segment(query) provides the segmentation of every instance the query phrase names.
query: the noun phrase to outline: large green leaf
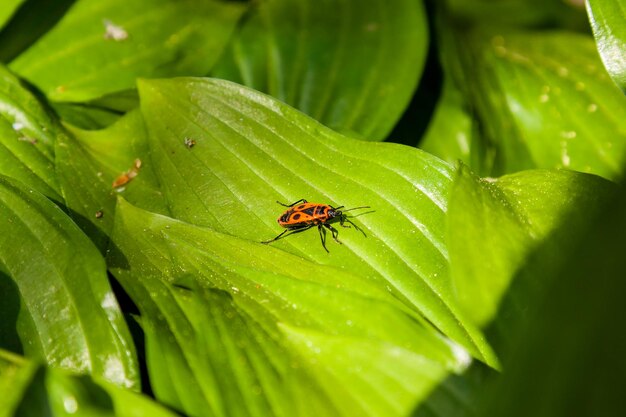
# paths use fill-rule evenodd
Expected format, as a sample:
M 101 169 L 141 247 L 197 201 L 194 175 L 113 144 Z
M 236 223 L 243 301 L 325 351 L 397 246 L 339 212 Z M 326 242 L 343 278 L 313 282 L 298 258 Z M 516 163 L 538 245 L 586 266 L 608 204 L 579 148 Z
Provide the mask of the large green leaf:
M 622 0 L 590 0 L 586 2 L 589 18 L 594 34 L 600 55 L 609 74 L 621 89 L 626 93 L 626 26 L 623 24 L 626 19 L 626 1 Z
M 137 1 L 115 0 L 102 2 L 98 0 L 79 0 L 64 17 L 56 27 L 11 63 L 11 68 L 42 90 L 50 99 L 58 101 L 85 101 L 110 93 L 134 87 L 136 76 L 151 77 L 183 75 L 202 75 L 207 73 L 221 53 L 238 19 L 245 7 L 241 4 L 215 1 L 171 0 L 143 0 Z
M 73 375 L 58 369 L 48 369 L 32 362 L 0 350 L 0 386 L 4 395 L 0 398 L 0 416 L 14 416 L 25 417 L 50 415 L 60 417 L 66 416 L 97 417 L 113 416 L 124 417 L 175 417 L 174 413 L 155 403 L 146 397 L 96 378 Z
M 138 386 L 138 372 L 132 340 L 106 277 L 104 261 L 90 241 L 62 211 L 45 197 L 9 178 L 0 176 L 0 281 L 2 288 L 2 330 L 0 334 L 1 346 L 22 351 L 28 356 L 42 359 L 52 365 L 80 372 L 89 372 L 121 385 L 132 387 Z
M 358 276 L 334 267 L 320 265 L 270 246 L 241 239 L 137 209 L 122 200 L 118 208 L 113 235 L 116 251 L 111 253 L 109 260 L 112 270 L 141 311 L 141 322 L 146 333 L 147 357 L 152 386 L 158 398 L 192 415 L 387 415 L 403 415 L 450 370 L 463 368 L 469 358 L 460 348 L 455 348 L 433 328 L 388 292 L 364 276 Z M 319 408 L 306 408 L 311 402 Z
M 626 407 L 626 398 L 623 394 L 622 376 L 626 371 L 623 354 L 626 350 L 626 339 L 622 330 L 626 311 L 624 301 L 626 290 L 626 258 L 623 251 L 626 246 L 626 196 L 622 187 L 618 200 L 604 206 L 600 213 L 563 225 L 565 229 L 575 228 L 579 233 L 571 244 L 554 247 L 553 241 L 536 249 L 541 259 L 538 265 L 524 265 L 519 273 L 522 277 L 530 272 L 536 281 L 544 286 L 545 290 L 524 307 L 525 320 L 522 326 L 516 327 L 504 361 L 505 373 L 495 388 L 485 392 L 487 400 L 480 416 L 534 416 L 538 417 L 593 416 L 619 416 Z M 564 235 L 572 237 L 572 230 L 563 230 Z
M 626 98 L 605 73 L 591 37 L 565 32 L 517 32 L 498 34 L 489 38 L 476 34 L 464 37 L 462 50 L 466 51 L 465 72 L 474 76 L 468 85 L 469 98 L 473 102 L 486 134 L 496 152 L 495 175 L 531 168 L 553 168 L 562 167 L 596 174 L 612 179 L 621 177 L 626 138 Z
M 61 201 L 58 182 L 54 167 L 54 144 L 56 139 L 64 134 L 59 126 L 33 94 L 22 85 L 18 78 L 4 67 L 0 65 L 0 174 L 16 178 L 33 188 L 53 199 Z
M 87 131 L 69 127 L 70 134 L 57 141 L 56 156 L 57 170 L 67 207 L 71 209 L 71 215 L 102 251 L 106 248 L 115 213 L 116 195 L 120 194 L 133 203 L 152 211 L 167 213 L 167 209 L 164 205 L 149 153 L 147 138 L 140 111 L 134 111 L 129 113 L 109 128 L 97 131 Z M 137 176 L 124 186 L 114 188 L 113 183 L 117 178 L 133 168 L 136 160 L 141 161 L 141 168 L 137 171 Z
M 305 197 L 311 201 L 351 207 L 369 205 L 373 210 L 354 219 L 368 237 L 353 229 L 341 229 L 339 237 L 345 244 L 337 245 L 329 238 L 330 255 L 322 248 L 317 230 L 303 233 L 278 241 L 274 245 L 306 259 L 352 271 L 386 289 L 428 318 L 450 337 L 467 348 L 477 357 L 494 364 L 495 359 L 478 330 L 468 325 L 456 307 L 448 271 L 448 257 L 445 242 L 445 212 L 452 171 L 449 165 L 423 152 L 400 145 L 367 143 L 339 135 L 277 100 L 233 83 L 218 80 L 185 78 L 174 80 L 153 80 L 140 83 L 141 106 L 150 137 L 152 157 L 168 206 L 174 217 L 257 242 L 271 239 L 281 231 L 275 220 L 284 209 L 275 200 L 290 203 Z M 184 139 L 194 139 L 196 146 L 186 147 Z
M 469 173 L 467 167 L 461 167 L 450 198 L 449 209 L 449 246 L 453 278 L 460 300 L 467 311 L 479 325 L 483 326 L 494 318 L 504 294 L 518 270 L 525 262 L 531 252 L 567 219 L 573 230 L 580 221 L 597 213 L 598 205 L 607 201 L 616 188 L 613 183 L 596 176 L 561 170 L 548 171 L 542 170 L 521 172 L 496 179 L 480 179 Z M 570 241 L 571 235 L 561 237 L 562 242 Z
M 339 2 L 327 0 L 307 0 L 295 2 L 288 0 L 272 0 L 260 3 L 257 12 L 247 20 L 229 49 L 212 74 L 217 77 L 232 80 L 269 94 L 299 109 L 326 125 L 340 131 L 354 131 L 366 139 L 382 141 L 393 127 L 408 104 L 421 74 L 428 44 L 427 22 L 421 1 L 407 0 L 351 0 Z

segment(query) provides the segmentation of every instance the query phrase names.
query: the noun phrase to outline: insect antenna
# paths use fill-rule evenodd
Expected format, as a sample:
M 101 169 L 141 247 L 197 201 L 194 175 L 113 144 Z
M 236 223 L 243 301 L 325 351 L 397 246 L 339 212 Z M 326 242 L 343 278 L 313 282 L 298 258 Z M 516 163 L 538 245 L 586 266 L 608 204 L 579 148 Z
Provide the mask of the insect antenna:
M 341 211 L 344 212 L 355 210 L 357 209 L 372 208 L 369 206 L 359 206 L 361 207 L 356 207 L 348 209 L 345 209 Z

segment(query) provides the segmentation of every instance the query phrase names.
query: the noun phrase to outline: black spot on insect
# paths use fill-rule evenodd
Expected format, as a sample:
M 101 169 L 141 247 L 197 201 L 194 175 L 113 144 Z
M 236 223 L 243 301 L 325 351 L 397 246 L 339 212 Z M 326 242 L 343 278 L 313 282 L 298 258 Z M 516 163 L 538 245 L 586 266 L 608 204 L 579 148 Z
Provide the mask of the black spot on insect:
M 317 208 L 317 214 L 319 215 L 323 215 L 325 211 L 326 206 L 320 205 Z
M 306 205 L 301 205 L 295 208 L 298 210 L 302 210 L 305 206 Z
M 313 206 L 314 207 L 310 207 L 302 211 L 305 213 L 310 216 L 313 216 L 315 212 L 315 207 Z
M 297 213 L 293 215 L 293 220 L 298 220 L 301 216 L 301 214 L 299 213 Z

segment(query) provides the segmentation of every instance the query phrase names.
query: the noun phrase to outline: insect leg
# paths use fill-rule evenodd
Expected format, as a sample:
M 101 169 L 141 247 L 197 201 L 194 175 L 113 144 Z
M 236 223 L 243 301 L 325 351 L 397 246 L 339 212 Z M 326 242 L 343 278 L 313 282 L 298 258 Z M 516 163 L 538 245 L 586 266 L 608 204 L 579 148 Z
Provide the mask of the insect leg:
M 263 241 L 260 243 L 267 244 L 268 244 L 277 240 L 283 237 L 286 237 L 295 233 L 298 233 L 307 230 L 313 226 L 314 225 L 306 225 L 301 228 L 293 229 L 287 229 L 271 240 Z M 289 233 L 286 232 L 291 232 Z
M 303 199 L 301 199 L 289 205 L 282 203 L 278 201 L 276 202 L 279 204 L 285 207 L 292 207 L 300 203 L 307 203 L 307 200 Z
M 326 247 L 326 243 L 325 245 L 326 239 L 326 233 L 321 224 L 318 225 L 318 229 L 320 236 L 321 241 L 323 248 L 327 251 L 325 252 L 329 253 L 328 249 Z
M 350 223 L 355 229 L 359 231 L 366 237 L 368 237 L 367 236 L 363 230 L 354 223 L 351 221 L 346 217 L 342 217 L 340 220 L 340 225 L 344 227 L 351 227 L 349 226 L 344 226 L 344 224 L 342 223 L 346 222 Z
M 337 243 L 342 244 L 342 242 L 338 240 L 338 233 L 337 229 L 336 229 L 329 224 L 328 223 L 324 223 L 323 225 L 330 230 L 333 238 Z

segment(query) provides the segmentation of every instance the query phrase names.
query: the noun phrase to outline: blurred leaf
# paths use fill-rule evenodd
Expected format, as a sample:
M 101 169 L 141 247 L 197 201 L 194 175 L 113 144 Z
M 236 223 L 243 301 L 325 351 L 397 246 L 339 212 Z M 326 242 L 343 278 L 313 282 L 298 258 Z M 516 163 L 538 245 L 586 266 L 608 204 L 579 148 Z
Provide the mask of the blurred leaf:
M 490 384 L 494 377 L 499 377 L 499 373 L 479 362 L 474 362 L 464 373 L 459 375 L 451 374 L 445 379 L 413 413 L 411 417 L 475 417 L 479 408 L 479 404 L 486 387 Z
M 422 72 L 428 44 L 428 25 L 421 1 L 408 0 L 328 1 L 310 0 L 294 2 L 289 0 L 272 0 L 260 3 L 257 11 L 246 21 L 224 57 L 213 71 L 212 76 L 231 80 L 269 94 L 295 107 L 331 128 L 345 132 L 355 132 L 366 140 L 383 140 L 399 119 L 410 100 Z
M 622 176 L 622 165 L 626 148 L 626 127 L 622 121 L 626 119 L 626 99 L 604 71 L 591 37 L 563 32 L 518 32 L 497 34 L 487 41 L 483 35 L 463 36 L 467 59 L 464 63 L 468 74 L 474 75 L 468 86 L 468 97 L 473 101 L 487 136 L 496 150 L 495 175 L 531 168 L 565 168 L 594 173 L 613 180 Z
M 606 202 L 615 190 L 614 184 L 599 177 L 568 171 L 526 171 L 496 179 L 480 179 L 472 175 L 466 167 L 462 166 L 452 191 L 449 206 L 449 246 L 453 280 L 460 300 L 466 311 L 481 327 L 494 318 L 503 295 L 508 288 L 513 278 L 528 256 L 549 234 L 560 226 L 563 220 L 575 216 L 577 221 L 569 221 L 570 227 L 576 227 L 580 220 L 597 213 L 599 204 Z
M 41 359 L 52 365 L 80 372 L 89 372 L 121 385 L 135 388 L 138 384 L 138 372 L 132 340 L 107 280 L 104 261 L 90 241 L 59 208 L 43 196 L 6 177 L 0 177 L 0 276 L 2 292 L 1 314 L 3 318 L 2 347 L 19 347 L 27 356 Z
M 4 63 L 8 63 L 31 45 L 49 30 L 58 22 L 75 0 L 57 0 L 53 1 L 45 0 L 28 0 L 19 2 L 21 6 L 15 10 L 8 23 L 4 26 L 0 32 L 0 61 Z M 2 3 L 14 3 L 14 0 L 3 0 Z
M 419 145 L 420 148 L 452 164 L 459 160 L 467 164 L 470 164 L 470 153 L 472 137 L 472 118 L 465 108 L 465 102 L 462 94 L 450 79 L 445 80 L 443 86 L 443 90 L 435 111 L 428 128 Z
M 352 215 L 367 237 L 353 229 L 342 229 L 339 235 L 344 245 L 337 245 L 329 238 L 330 254 L 326 253 L 315 230 L 275 242 L 275 246 L 308 260 L 345 269 L 370 280 L 390 292 L 423 315 L 454 340 L 491 365 L 497 362 L 478 330 L 468 325 L 456 307 L 448 270 L 448 256 L 445 244 L 445 212 L 452 171 L 449 165 L 414 148 L 391 144 L 366 143 L 339 135 L 277 100 L 241 86 L 222 80 L 183 78 L 174 80 L 153 80 L 140 83 L 141 106 L 149 133 L 153 161 L 168 207 L 174 217 L 195 224 L 209 226 L 218 231 L 258 242 L 274 238 L 280 231 L 275 219 L 285 210 L 274 201 L 290 203 L 299 199 L 351 207 L 370 205 L 373 211 Z M 185 145 L 185 139 L 193 138 L 196 144 L 191 148 Z
M 226 235 L 137 209 L 121 200 L 118 207 L 113 236 L 116 249 L 108 258 L 112 270 L 141 311 L 141 322 L 146 333 L 147 359 L 153 390 L 161 400 L 191 415 L 386 415 L 403 415 L 445 375 L 447 370 L 461 369 L 469 358 L 386 291 L 369 280 L 334 267 L 319 265 L 278 249 Z M 305 409 L 312 402 L 320 409 Z
M 626 314 L 624 299 L 626 295 L 626 259 L 623 254 L 626 246 L 626 195 L 622 187 L 618 201 L 604 206 L 602 211 L 574 224 L 579 232 L 575 243 L 554 251 L 552 241 L 547 248 L 543 246 L 537 248 L 537 255 L 547 250 L 551 256 L 541 256 L 543 264 L 533 265 L 531 272 L 537 282 L 541 282 L 547 290 L 526 307 L 524 325 L 514 329 L 504 365 L 507 370 L 496 387 L 486 392 L 487 400 L 480 416 L 532 416 L 536 417 L 609 416 L 620 416 L 626 408 L 626 398 L 623 394 L 622 377 L 626 371 L 624 356 L 626 344 L 622 329 Z M 563 228 L 572 229 L 572 224 L 566 223 Z M 519 274 L 526 275 L 525 266 Z
M 106 248 L 113 222 L 117 194 L 122 194 L 130 201 L 152 211 L 167 213 L 151 161 L 143 119 L 139 111 L 134 111 L 121 118 L 117 123 L 106 129 L 97 131 L 87 131 L 69 127 L 71 135 L 67 135 L 57 142 L 56 160 L 58 173 L 66 203 L 75 221 L 90 237 L 103 253 Z M 126 185 L 114 189 L 113 184 L 117 177 L 133 169 L 136 160 L 142 161 L 136 177 L 131 179 Z
M 72 375 L 57 369 L 48 369 L 0 350 L 0 386 L 6 386 L 12 389 L 2 392 L 8 396 L 13 404 L 1 403 L 8 398 L 4 394 L 0 404 L 6 406 L 0 408 L 0 415 L 25 417 L 51 415 L 55 416 L 100 417 L 110 416 L 127 417 L 172 417 L 176 415 L 146 397 L 95 378 Z
M 54 143 L 56 139 L 64 134 L 62 129 L 32 93 L 23 86 L 17 77 L 0 64 L 0 174 L 13 177 L 53 199 L 58 201 L 62 201 L 54 164 Z
M 90 130 L 104 129 L 112 124 L 120 118 L 121 114 L 106 108 L 97 107 L 82 103 L 65 103 L 53 102 L 51 105 L 62 121 L 79 128 Z
M 180 0 L 114 0 L 103 2 L 96 0 L 79 0 L 64 17 L 55 28 L 12 62 L 11 68 L 37 86 L 48 98 L 58 101 L 86 101 L 110 93 L 134 87 L 136 77 L 157 77 L 183 75 L 202 75 L 207 73 L 221 53 L 245 6 L 232 2 Z
M 609 74 L 620 88 L 626 93 L 626 25 L 623 24 L 626 19 L 626 0 L 588 0 L 586 3 L 590 22 L 596 39 L 597 47 L 603 62 Z
M 0 29 L 5 25 L 7 21 L 9 21 L 15 11 L 25 0 L 4 0 L 0 6 Z
M 508 27 L 515 26 L 549 26 L 570 27 L 584 29 L 584 8 L 583 1 L 577 0 L 445 0 L 444 2 L 449 13 L 459 20 L 464 21 L 473 21 L 478 24 L 500 25 Z

